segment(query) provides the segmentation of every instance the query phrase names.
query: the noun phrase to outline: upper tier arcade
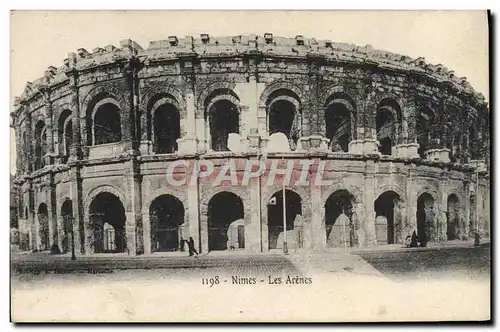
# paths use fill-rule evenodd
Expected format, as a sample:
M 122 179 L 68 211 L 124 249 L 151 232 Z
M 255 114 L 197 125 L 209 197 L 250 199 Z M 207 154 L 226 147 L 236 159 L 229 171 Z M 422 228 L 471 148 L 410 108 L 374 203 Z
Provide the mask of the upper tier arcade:
M 474 91 L 467 80 L 440 64 L 434 65 L 426 63 L 424 58 L 413 59 L 408 56 L 377 50 L 368 45 L 362 47 L 305 37 L 283 38 L 268 33 L 263 35 L 218 37 L 202 34 L 199 38 L 170 36 L 164 40 L 152 41 L 146 50 L 132 40 L 121 41 L 119 48 L 111 45 L 95 48 L 91 53 L 84 49 L 69 54 L 62 67 L 48 67 L 43 77 L 27 84 L 21 96 L 15 99 L 11 125 L 16 129 L 17 171 L 25 175 L 49 165 L 64 165 L 68 161 L 131 156 L 171 155 L 177 157 L 206 153 L 230 151 L 237 153 L 259 149 L 273 152 L 271 148 L 280 138 L 289 144 L 284 152 L 305 153 L 313 150 L 336 155 L 340 158 L 362 156 L 415 159 L 432 162 L 478 165 L 478 161 L 489 163 L 489 111 L 483 95 Z

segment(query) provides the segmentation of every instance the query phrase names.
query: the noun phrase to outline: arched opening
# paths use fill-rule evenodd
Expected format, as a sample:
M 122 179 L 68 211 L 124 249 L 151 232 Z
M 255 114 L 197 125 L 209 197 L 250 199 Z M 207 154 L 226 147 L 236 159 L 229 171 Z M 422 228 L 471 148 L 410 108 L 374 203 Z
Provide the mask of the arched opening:
M 151 252 L 169 252 L 181 250 L 181 241 L 183 237 L 184 209 L 183 203 L 177 198 L 171 195 L 162 195 L 156 198 L 155 198 L 150 207 L 151 237 Z
M 301 117 L 300 102 L 298 96 L 294 93 L 286 89 L 281 89 L 273 92 L 269 97 L 266 105 L 268 110 L 268 131 L 269 135 L 277 133 L 283 133 L 288 139 L 291 150 L 295 150 L 297 142 L 300 137 L 301 125 Z
M 285 210 L 287 247 L 291 249 L 304 247 L 304 230 L 302 218 L 302 201 L 300 196 L 295 192 L 291 190 L 285 190 Z M 283 213 L 283 191 L 280 190 L 273 194 L 273 195 L 268 203 L 268 239 L 269 249 L 283 249 L 284 234 Z
M 397 144 L 396 140 L 397 140 L 399 134 L 401 118 L 401 110 L 399 105 L 393 99 L 386 98 L 380 102 L 377 108 L 376 121 L 377 139 L 379 142 L 379 152 L 383 155 L 391 155 L 393 146 Z
M 215 102 L 210 108 L 209 113 L 209 117 L 211 141 L 211 148 L 215 151 L 229 151 L 228 144 L 229 133 L 235 133 L 239 134 L 239 114 L 237 106 L 229 100 L 222 99 Z
M 68 119 L 65 124 L 64 127 L 64 147 L 65 155 L 68 156 L 70 155 L 70 150 L 73 143 L 73 133 L 72 120 Z
M 58 124 L 58 128 L 59 150 L 60 154 L 66 157 L 70 155 L 70 150 L 73 140 L 71 113 L 71 111 L 66 109 L 61 114 L 59 118 Z M 66 159 L 68 158 L 63 158 Z
M 325 134 L 326 138 L 330 139 L 330 150 L 334 152 L 340 152 L 338 151 L 348 152 L 349 143 L 352 139 L 352 125 L 351 121 L 354 109 L 353 102 L 345 96 L 340 96 L 334 95 L 328 100 L 325 112 Z
M 424 245 L 428 242 L 433 240 L 433 235 L 435 221 L 434 200 L 432 196 L 428 193 L 423 193 L 418 197 L 417 202 L 417 233 L 419 242 Z
M 417 143 L 419 144 L 418 153 L 421 158 L 425 158 L 425 152 L 430 148 L 431 136 L 431 130 L 435 120 L 434 113 L 430 107 L 426 105 L 419 113 L 418 118 L 416 125 L 417 137 Z
M 42 250 L 50 250 L 49 230 L 48 209 L 46 204 L 42 202 L 39 206 L 37 215 L 38 217 L 39 226 L 40 248 Z
M 45 164 L 43 156 L 46 154 L 47 150 L 46 143 L 47 137 L 45 123 L 41 120 L 36 123 L 35 129 L 35 169 L 44 168 Z
M 243 227 L 237 230 L 238 234 L 236 236 L 242 237 L 241 244 L 238 238 L 238 248 L 244 248 L 244 208 L 241 198 L 233 193 L 224 191 L 216 194 L 210 200 L 208 204 L 208 233 L 209 251 L 223 250 L 232 249 L 231 246 L 234 246 L 235 239 L 233 237 L 233 227 L 243 226 Z
M 114 104 L 109 102 L 99 106 L 95 112 L 93 118 L 92 133 L 93 131 L 93 145 L 98 145 L 119 142 L 121 141 L 121 125 L 120 110 L 118 106 Z
M 61 214 L 63 225 L 63 230 L 62 247 L 61 249 L 64 254 L 69 251 L 72 244 L 73 228 L 73 221 L 72 202 L 70 199 L 66 199 L 63 203 L 61 209 Z
M 401 243 L 402 239 L 402 232 L 401 217 L 399 207 L 400 198 L 398 194 L 392 191 L 388 191 L 383 193 L 375 200 L 374 207 L 376 215 L 375 224 L 376 238 L 378 244 L 390 244 Z
M 447 240 L 454 240 L 459 238 L 459 221 L 460 207 L 458 197 L 454 194 L 448 195 L 447 204 L 447 214 L 446 212 L 447 220 Z
M 126 222 L 125 211 L 123 205 L 119 198 L 108 192 L 102 192 L 95 197 L 89 207 L 89 222 L 91 230 L 92 245 L 95 253 L 116 253 L 125 252 L 127 247 L 126 243 L 125 220 Z
M 290 101 L 284 100 L 279 100 L 271 104 L 269 114 L 269 134 L 271 135 L 275 133 L 280 132 L 286 135 L 289 140 L 292 139 L 292 128 L 294 124 L 295 114 L 296 113 L 294 105 Z
M 177 139 L 180 139 L 180 114 L 178 109 L 173 104 L 163 104 L 156 109 L 154 113 L 153 124 L 154 122 L 154 151 L 158 154 L 173 153 L 177 151 L 178 147 Z
M 327 247 L 350 247 L 355 246 L 356 242 L 355 226 L 353 222 L 354 211 L 353 207 L 354 203 L 354 197 L 346 190 L 338 190 L 329 196 L 325 204 L 325 226 Z

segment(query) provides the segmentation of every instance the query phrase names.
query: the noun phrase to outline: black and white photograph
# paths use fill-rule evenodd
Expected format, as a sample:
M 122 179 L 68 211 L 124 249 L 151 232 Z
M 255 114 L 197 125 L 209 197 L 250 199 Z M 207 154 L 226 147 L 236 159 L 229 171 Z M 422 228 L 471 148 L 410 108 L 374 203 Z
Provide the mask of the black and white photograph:
M 487 322 L 491 320 L 492 160 L 492 121 L 490 101 L 490 13 L 485 10 L 453 11 L 249 11 L 37 11 L 11 10 L 10 15 L 10 317 L 12 322 L 365 322 Z

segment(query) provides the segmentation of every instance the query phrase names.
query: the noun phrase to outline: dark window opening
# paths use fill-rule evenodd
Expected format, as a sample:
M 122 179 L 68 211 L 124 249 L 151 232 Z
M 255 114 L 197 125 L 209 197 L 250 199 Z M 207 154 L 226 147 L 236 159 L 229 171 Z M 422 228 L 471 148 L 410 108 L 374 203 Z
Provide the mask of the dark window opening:
M 431 130 L 433 123 L 433 119 L 434 119 L 432 111 L 428 107 L 424 107 L 424 108 L 419 115 L 416 125 L 417 139 L 417 143 L 419 144 L 418 153 L 421 158 L 425 158 L 425 152 L 430 148 L 431 136 Z
M 59 118 L 58 127 L 58 134 L 59 150 L 62 157 L 63 162 L 67 161 L 67 157 L 70 153 L 70 149 L 73 141 L 72 120 L 70 119 L 71 115 L 71 111 L 65 109 L 61 114 Z
M 39 169 L 44 167 L 45 165 L 44 157 L 47 152 L 47 148 L 46 144 L 47 136 L 46 129 L 45 125 L 43 121 L 39 121 L 36 125 L 35 130 L 35 169 Z
M 176 107 L 170 104 L 166 104 L 159 107 L 154 114 L 154 145 L 155 153 L 160 154 L 169 153 L 173 153 L 177 151 L 178 147 L 177 139 L 180 139 L 180 114 Z
M 98 145 L 119 142 L 121 141 L 121 128 L 120 111 L 118 107 L 113 104 L 109 103 L 103 105 L 99 107 L 94 116 L 93 126 L 94 136 L 94 145 Z
M 211 145 L 213 151 L 228 151 L 228 139 L 230 133 L 239 133 L 239 114 L 237 108 L 232 102 L 225 100 L 220 100 L 211 107 L 210 114 L 210 123 Z
M 348 152 L 348 147 L 351 135 L 351 116 L 349 111 L 346 106 L 341 103 L 332 103 L 326 110 L 325 114 L 326 132 L 326 138 L 330 139 L 330 150 L 335 152 L 339 151 Z
M 269 133 L 272 134 L 280 132 L 286 135 L 290 140 L 292 131 L 292 127 L 294 123 L 295 113 L 295 107 L 291 102 L 287 101 L 280 100 L 272 104 L 269 115 Z
M 384 155 L 392 155 L 392 148 L 395 138 L 395 120 L 389 109 L 385 108 L 380 108 L 376 116 L 376 122 L 377 138 L 379 142 L 379 152 Z

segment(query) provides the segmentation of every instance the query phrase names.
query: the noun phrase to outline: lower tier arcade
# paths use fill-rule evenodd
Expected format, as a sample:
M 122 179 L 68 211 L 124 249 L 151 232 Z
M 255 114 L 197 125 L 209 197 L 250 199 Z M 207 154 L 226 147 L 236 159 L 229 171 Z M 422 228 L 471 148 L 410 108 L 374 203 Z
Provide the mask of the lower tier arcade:
M 407 236 L 416 231 L 421 242 L 435 242 L 469 239 L 477 232 L 482 236 L 489 236 L 490 224 L 489 179 L 471 167 L 417 160 L 400 160 L 374 156 L 351 156 L 329 153 L 315 156 L 295 153 L 267 155 L 249 154 L 242 155 L 214 153 L 203 157 L 214 165 L 214 173 L 221 172 L 228 163 L 235 165 L 237 184 L 225 180 L 219 183 L 213 178 L 200 179 L 194 169 L 171 166 L 179 159 L 170 155 L 141 157 L 129 157 L 80 161 L 35 173 L 32 177 L 17 180 L 20 193 L 20 225 L 21 243 L 31 250 L 49 250 L 56 245 L 63 253 L 71 250 L 71 233 L 75 234 L 74 241 L 77 254 L 123 252 L 132 255 L 182 251 L 184 241 L 192 237 L 199 252 L 231 250 L 254 252 L 266 252 L 283 247 L 284 218 L 286 222 L 286 237 L 289 250 L 321 250 L 334 247 L 367 247 L 389 244 L 403 244 Z M 297 174 L 297 166 L 308 162 L 323 165 L 322 182 L 299 183 L 295 174 L 283 189 L 282 181 L 271 181 L 261 176 L 245 183 L 240 180 L 248 160 L 274 162 L 282 168 L 290 164 Z M 168 176 L 188 180 L 182 185 L 172 185 Z M 187 165 L 195 161 L 195 157 L 181 159 Z M 287 207 L 283 218 L 283 198 Z

